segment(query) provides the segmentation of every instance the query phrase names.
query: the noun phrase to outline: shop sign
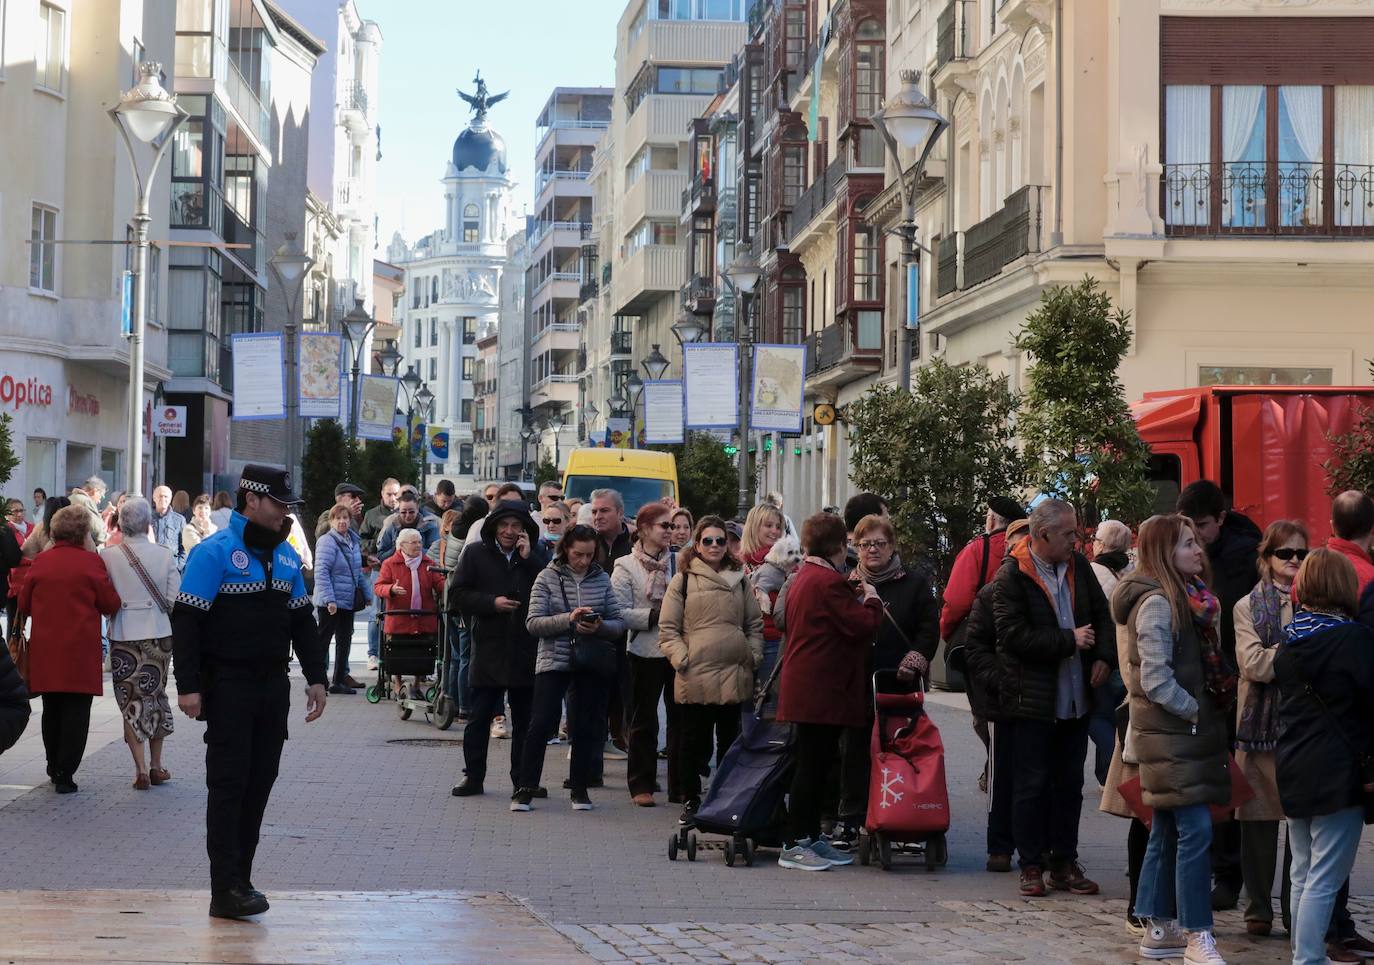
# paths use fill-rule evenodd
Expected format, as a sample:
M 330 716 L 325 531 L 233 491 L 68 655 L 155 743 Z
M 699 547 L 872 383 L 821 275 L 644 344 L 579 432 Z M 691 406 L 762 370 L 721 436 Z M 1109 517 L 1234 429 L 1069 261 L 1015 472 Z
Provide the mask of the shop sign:
M 167 437 L 186 437 L 187 406 L 164 406 L 159 411 L 159 415 L 155 425 L 155 435 Z
M 16 412 L 26 406 L 48 406 L 52 404 L 53 393 L 52 386 L 32 377 L 23 381 L 7 374 L 0 377 L 0 405 L 13 408 Z
M 73 387 L 69 386 L 68 399 L 68 414 L 98 417 L 100 413 L 100 402 L 98 396 L 80 393 Z

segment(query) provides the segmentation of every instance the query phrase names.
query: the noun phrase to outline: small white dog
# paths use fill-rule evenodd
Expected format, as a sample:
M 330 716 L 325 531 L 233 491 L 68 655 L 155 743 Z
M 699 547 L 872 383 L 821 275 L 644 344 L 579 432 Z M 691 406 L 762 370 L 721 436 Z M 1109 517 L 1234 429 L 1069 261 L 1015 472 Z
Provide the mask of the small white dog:
M 764 562 L 754 574 L 754 590 L 763 613 L 772 615 L 772 599 L 781 588 L 789 576 L 798 566 L 802 559 L 801 547 L 797 537 L 790 535 L 784 535 L 777 540 L 766 555 Z

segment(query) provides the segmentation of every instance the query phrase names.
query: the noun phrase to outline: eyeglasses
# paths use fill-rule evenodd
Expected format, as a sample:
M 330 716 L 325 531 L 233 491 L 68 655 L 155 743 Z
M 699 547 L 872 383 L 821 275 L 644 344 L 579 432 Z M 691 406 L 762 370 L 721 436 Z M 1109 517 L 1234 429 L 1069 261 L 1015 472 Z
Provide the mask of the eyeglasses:
M 700 542 L 703 546 L 710 547 L 722 547 L 727 545 L 727 537 L 701 537 Z
M 890 545 L 888 541 L 884 540 L 869 540 L 858 542 L 857 547 L 861 550 L 881 550 L 885 549 Z
M 675 528 L 674 524 L 670 522 L 662 522 L 657 524 L 657 528 L 667 531 L 671 531 Z
M 1309 552 L 1306 548 L 1280 548 L 1272 551 L 1272 555 L 1276 558 L 1282 561 L 1287 562 L 1295 559 L 1300 562 L 1306 558 Z
M 565 521 L 562 517 L 543 517 L 542 521 L 546 526 L 563 525 Z
M 563 499 L 563 494 L 560 492 L 546 492 L 543 497 L 554 501 L 559 501 Z

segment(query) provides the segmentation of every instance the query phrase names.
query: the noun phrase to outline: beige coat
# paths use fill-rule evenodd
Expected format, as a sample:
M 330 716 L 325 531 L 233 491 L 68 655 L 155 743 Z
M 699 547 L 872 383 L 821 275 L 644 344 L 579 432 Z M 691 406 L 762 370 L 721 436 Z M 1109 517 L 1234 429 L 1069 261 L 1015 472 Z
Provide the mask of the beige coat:
M 100 555 L 121 601 L 121 609 L 110 618 L 109 634 L 110 640 L 127 641 L 159 639 L 172 636 L 169 617 L 158 605 L 130 563 L 123 549 L 119 545 L 102 550 Z M 181 578 L 170 550 L 149 540 L 147 536 L 125 536 L 122 542 L 134 552 L 152 582 L 159 590 L 168 604 L 175 604 Z
M 676 672 L 675 696 L 678 703 L 699 704 L 736 704 L 752 700 L 755 668 L 761 663 L 763 652 L 763 627 L 761 611 L 742 571 L 724 569 L 717 572 L 700 559 L 694 559 L 686 572 L 679 572 L 670 583 L 661 607 L 658 644 Z
M 1136 815 L 1119 791 L 1119 786 L 1139 776 L 1138 765 L 1127 763 L 1123 760 L 1121 742 L 1119 738 L 1115 742 L 1113 754 L 1106 780 L 1103 786 L 1099 810 L 1123 818 L 1135 818 Z M 1129 638 L 1123 627 L 1118 624 L 1117 631 L 1118 666 L 1126 668 L 1129 658 Z
M 1278 647 L 1264 648 L 1254 628 L 1249 594 L 1240 599 L 1233 610 L 1236 640 L 1236 657 L 1239 673 L 1236 714 L 1237 720 L 1255 683 L 1272 683 L 1274 679 L 1273 663 Z M 1255 797 L 1237 810 L 1236 818 L 1242 821 L 1282 821 L 1284 817 L 1277 787 L 1275 753 L 1237 750 L 1235 756 L 1237 765 L 1255 793 Z M 1291 597 L 1284 593 L 1280 617 L 1280 625 L 1286 625 L 1294 618 Z

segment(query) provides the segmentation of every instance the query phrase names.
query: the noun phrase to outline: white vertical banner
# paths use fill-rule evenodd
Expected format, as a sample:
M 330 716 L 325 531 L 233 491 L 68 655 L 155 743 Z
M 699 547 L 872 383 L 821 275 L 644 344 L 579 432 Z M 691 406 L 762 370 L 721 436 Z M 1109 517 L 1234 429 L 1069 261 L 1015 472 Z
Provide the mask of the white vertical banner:
M 285 383 L 286 377 L 283 353 L 283 336 L 278 333 L 259 334 L 235 334 L 231 336 L 233 391 L 233 420 L 285 419 Z
M 681 380 L 651 380 L 643 383 L 645 444 L 676 444 L 684 442 L 683 384 Z
M 338 416 L 342 402 L 344 381 L 341 376 L 343 356 L 343 338 L 340 334 L 304 333 L 298 336 L 299 415 L 310 418 Z
M 734 428 L 738 422 L 739 386 L 739 363 L 738 346 L 734 343 L 688 343 L 683 346 L 684 365 L 685 427 L 693 429 L 719 429 Z
M 398 378 L 376 375 L 362 375 L 357 432 L 358 438 L 365 439 L 391 441 L 393 437 L 394 419 L 399 382 Z
M 806 346 L 802 344 L 762 344 L 753 346 L 752 371 L 752 392 L 749 418 L 750 430 L 800 433 L 803 421 L 804 383 L 806 368 Z

